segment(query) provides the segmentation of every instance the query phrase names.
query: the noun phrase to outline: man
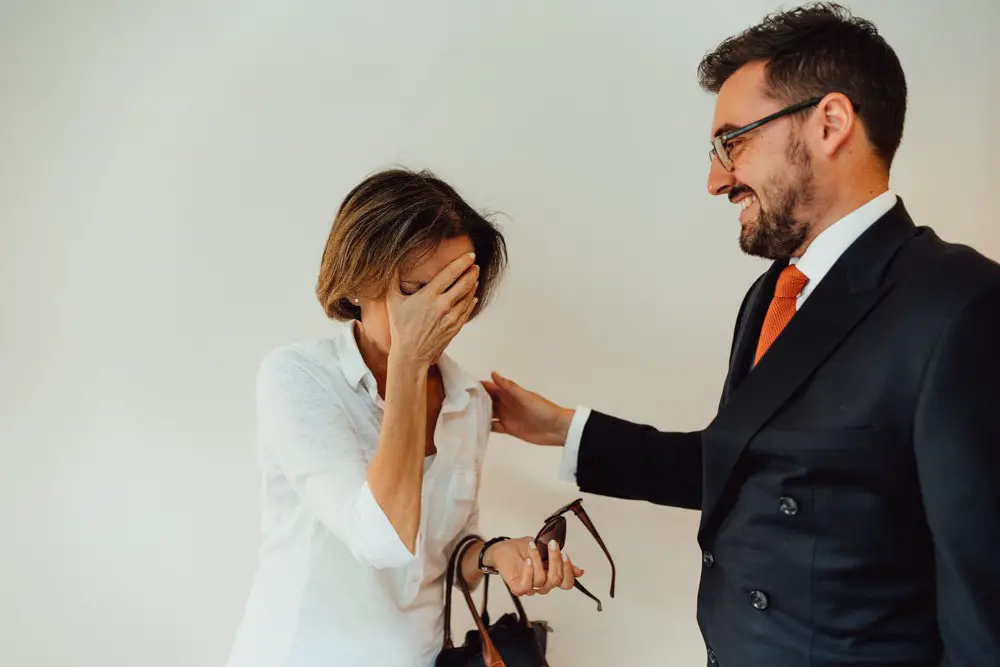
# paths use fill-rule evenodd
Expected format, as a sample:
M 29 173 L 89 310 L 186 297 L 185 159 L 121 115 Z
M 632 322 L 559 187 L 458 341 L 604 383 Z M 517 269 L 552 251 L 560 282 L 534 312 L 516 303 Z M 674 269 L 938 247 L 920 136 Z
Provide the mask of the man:
M 565 445 L 564 470 L 586 492 L 701 510 L 698 540 L 704 554 L 697 614 L 710 665 L 764 667 L 1000 665 L 1000 266 L 969 248 L 944 242 L 928 227 L 917 227 L 889 186 L 889 170 L 903 132 L 907 85 L 897 57 L 872 24 L 827 3 L 770 15 L 761 24 L 725 41 L 699 64 L 700 85 L 717 95 L 708 188 L 739 206 L 742 250 L 774 262 L 749 289 L 736 318 L 729 368 L 716 418 L 702 432 L 667 433 L 587 409 L 568 410 L 495 374 L 487 386 L 495 400 L 495 430 L 542 445 Z

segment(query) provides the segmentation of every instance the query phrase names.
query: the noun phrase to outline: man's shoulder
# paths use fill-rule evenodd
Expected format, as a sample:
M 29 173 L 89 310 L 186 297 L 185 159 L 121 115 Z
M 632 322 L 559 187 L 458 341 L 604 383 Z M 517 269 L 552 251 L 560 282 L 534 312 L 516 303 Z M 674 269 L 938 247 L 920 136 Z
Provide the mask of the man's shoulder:
M 985 291 L 991 291 L 1000 287 L 1000 263 L 968 244 L 942 239 L 931 227 L 918 227 L 915 237 L 902 248 L 891 274 L 897 284 L 907 287 L 930 298 L 942 299 L 948 301 L 965 297 L 972 298 Z

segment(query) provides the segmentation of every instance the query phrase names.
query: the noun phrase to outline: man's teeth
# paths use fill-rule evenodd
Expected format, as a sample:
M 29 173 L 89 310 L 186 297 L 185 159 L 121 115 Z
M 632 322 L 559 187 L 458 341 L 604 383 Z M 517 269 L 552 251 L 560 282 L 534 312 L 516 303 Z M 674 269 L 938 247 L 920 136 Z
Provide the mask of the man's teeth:
M 750 195 L 740 201 L 741 210 L 745 210 L 756 200 L 756 196 Z

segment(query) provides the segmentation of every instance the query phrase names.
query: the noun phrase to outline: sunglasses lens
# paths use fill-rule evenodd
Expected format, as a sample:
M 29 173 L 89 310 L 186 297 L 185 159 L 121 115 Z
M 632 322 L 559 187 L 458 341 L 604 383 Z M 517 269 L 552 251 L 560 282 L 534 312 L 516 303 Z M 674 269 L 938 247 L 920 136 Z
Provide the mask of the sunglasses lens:
M 547 563 L 548 557 L 548 546 L 550 542 L 554 540 L 561 550 L 564 546 L 566 537 L 566 522 L 564 518 L 559 517 L 546 523 L 535 539 L 535 543 L 543 562 Z

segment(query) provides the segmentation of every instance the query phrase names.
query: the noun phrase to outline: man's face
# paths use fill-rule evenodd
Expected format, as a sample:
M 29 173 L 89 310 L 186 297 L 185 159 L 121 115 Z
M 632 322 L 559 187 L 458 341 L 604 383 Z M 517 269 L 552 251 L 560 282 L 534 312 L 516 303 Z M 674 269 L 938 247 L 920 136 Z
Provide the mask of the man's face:
M 750 255 L 773 259 L 788 258 L 798 253 L 809 233 L 809 212 L 815 198 L 815 181 L 809 149 L 799 136 L 800 125 L 795 118 L 786 116 L 769 122 L 734 139 L 727 146 L 734 166 L 732 172 L 727 171 L 717 158 L 712 161 L 708 181 L 709 192 L 714 195 L 725 195 L 739 207 L 740 248 Z M 734 130 L 780 110 L 785 105 L 765 95 L 764 64 L 753 63 L 743 67 L 728 79 L 717 96 L 712 136 Z

